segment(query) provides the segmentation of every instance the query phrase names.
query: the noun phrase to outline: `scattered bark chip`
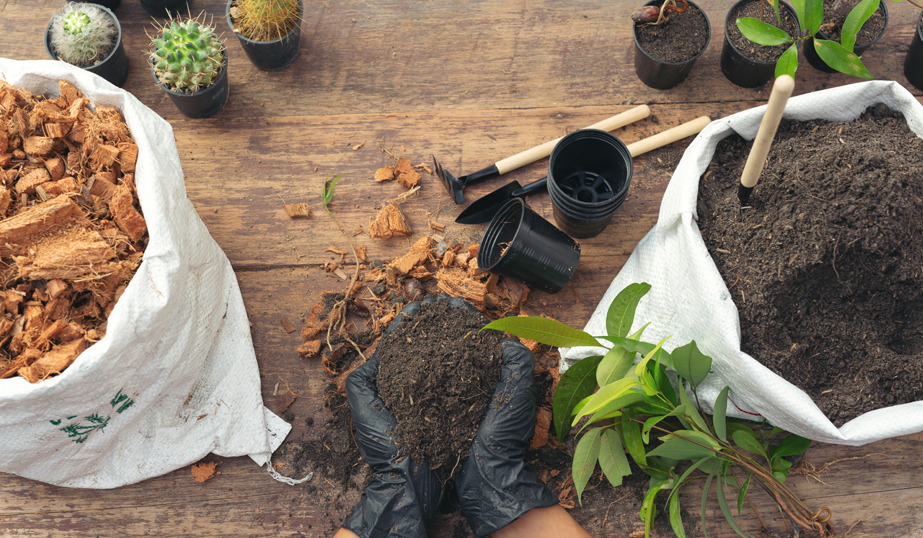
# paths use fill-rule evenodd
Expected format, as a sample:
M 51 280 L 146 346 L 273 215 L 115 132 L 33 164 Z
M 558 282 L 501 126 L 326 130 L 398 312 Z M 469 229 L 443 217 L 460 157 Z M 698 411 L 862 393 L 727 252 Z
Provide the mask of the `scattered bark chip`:
M 204 482 L 212 478 L 217 474 L 219 474 L 216 470 L 217 462 L 201 462 L 203 463 L 194 464 L 191 468 L 193 477 L 196 482 Z

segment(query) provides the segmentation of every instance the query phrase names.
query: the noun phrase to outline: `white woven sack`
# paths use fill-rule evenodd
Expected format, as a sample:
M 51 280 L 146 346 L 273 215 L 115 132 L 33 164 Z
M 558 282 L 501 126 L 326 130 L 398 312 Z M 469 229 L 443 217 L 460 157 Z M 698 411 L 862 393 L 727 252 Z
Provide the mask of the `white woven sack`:
M 59 96 L 58 80 L 67 80 L 95 103 L 114 106 L 121 111 L 139 148 L 135 180 L 150 238 L 142 263 L 112 312 L 105 337 L 83 353 L 60 375 L 32 385 L 19 376 L 0 381 L 0 471 L 68 487 L 111 488 L 158 476 L 195 462 L 211 452 L 226 457 L 248 455 L 263 466 L 288 432 L 291 426 L 263 407 L 258 370 L 243 302 L 231 265 L 198 216 L 186 195 L 181 165 L 170 125 L 130 94 L 81 69 L 56 61 L 15 61 L 0 58 L 0 74 L 10 83 L 40 95 Z
M 856 446 L 923 430 L 923 401 L 884 408 L 866 413 L 837 428 L 823 414 L 808 395 L 740 350 L 740 328 L 737 309 L 723 280 L 708 253 L 696 223 L 696 204 L 699 180 L 711 160 L 718 142 L 735 132 L 747 139 L 754 139 L 766 107 L 762 106 L 714 121 L 703 130 L 686 150 L 665 192 L 656 226 L 642 239 L 603 297 L 584 329 L 591 334 L 604 335 L 607 309 L 620 290 L 634 282 L 647 282 L 653 287 L 641 301 L 635 316 L 634 331 L 648 321 L 652 322 L 644 334 L 645 340 L 655 342 L 672 335 L 665 348 L 669 351 L 694 339 L 702 351 L 713 358 L 712 372 L 700 388 L 699 397 L 711 405 L 724 386 L 731 386 L 729 412 L 737 417 L 768 421 L 789 431 L 816 441 Z M 815 92 L 790 99 L 783 117 L 799 120 L 824 119 L 834 121 L 854 121 L 868 107 L 882 102 L 904 114 L 912 131 L 923 139 L 923 106 L 906 90 L 895 82 L 871 81 Z M 562 350 L 562 371 L 581 358 L 602 353 L 600 348 L 579 347 Z

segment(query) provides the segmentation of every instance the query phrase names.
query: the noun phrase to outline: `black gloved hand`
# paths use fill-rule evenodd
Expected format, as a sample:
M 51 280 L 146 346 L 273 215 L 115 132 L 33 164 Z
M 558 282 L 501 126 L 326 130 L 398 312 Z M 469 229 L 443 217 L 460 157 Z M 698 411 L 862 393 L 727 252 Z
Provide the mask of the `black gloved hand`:
M 359 503 L 342 525 L 362 538 L 373 538 L 389 536 L 412 538 L 426 537 L 426 522 L 433 516 L 441 500 L 442 486 L 440 473 L 431 470 L 426 462 L 416 463 L 402 453 L 396 433 L 396 420 L 379 396 L 376 383 L 379 367 L 378 353 L 348 376 L 345 387 L 355 429 L 356 437 L 362 459 L 373 468 L 373 478 L 366 488 Z M 405 315 L 414 316 L 421 308 L 420 302 L 412 302 L 402 310 L 384 333 L 394 332 Z
M 534 434 L 535 422 L 535 403 L 532 389 L 535 361 L 533 353 L 516 340 L 508 338 L 503 341 L 503 367 L 491 403 L 472 444 L 470 453 L 455 481 L 463 513 L 476 536 L 482 537 L 506 526 L 533 508 L 548 507 L 559 503 L 556 495 L 541 482 L 535 474 L 525 468 L 524 455 Z

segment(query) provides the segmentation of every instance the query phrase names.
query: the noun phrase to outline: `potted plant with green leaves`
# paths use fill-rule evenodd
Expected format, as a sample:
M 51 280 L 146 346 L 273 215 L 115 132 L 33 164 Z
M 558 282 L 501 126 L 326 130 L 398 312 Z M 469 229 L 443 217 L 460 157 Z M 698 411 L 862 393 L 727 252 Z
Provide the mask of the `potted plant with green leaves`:
M 238 38 L 247 56 L 254 65 L 261 70 L 270 71 L 280 70 L 292 64 L 299 53 L 303 4 L 302 0 L 228 0 L 226 10 L 227 23 Z
M 737 27 L 736 22 L 741 17 L 752 17 L 792 35 L 800 34 L 797 14 L 791 6 L 778 0 L 738 0 L 727 13 L 725 21 L 725 37 L 720 64 L 723 73 L 728 80 L 739 86 L 750 88 L 766 84 L 774 75 L 776 62 L 786 49 L 785 45 L 763 46 L 755 43 L 746 38 Z
M 923 11 L 918 15 L 913 36 L 910 47 L 905 58 L 904 67 L 904 73 L 910 83 L 918 89 L 923 90 Z M 916 7 L 923 9 L 923 5 L 914 0 L 907 0 Z
M 634 56 L 635 70 L 640 80 L 649 86 L 658 89 L 669 89 L 683 82 L 689 74 L 696 61 L 706 49 L 710 40 L 711 30 L 710 23 L 704 11 L 691 1 L 685 0 L 651 0 L 632 15 L 635 51 Z
M 731 528 L 741 536 L 747 536 L 738 525 L 726 496 L 735 492 L 738 515 L 753 490 L 761 489 L 773 498 L 782 512 L 802 529 L 823 537 L 833 535 L 830 509 L 810 510 L 785 483 L 791 463 L 787 458 L 805 452 L 811 441 L 791 434 L 775 442 L 785 432 L 779 428 L 757 428 L 726 420 L 729 390 L 726 386 L 715 400 L 711 419 L 703 412 L 697 389 L 710 371 L 712 359 L 700 351 L 694 340 L 669 352 L 663 348 L 669 337 L 655 344 L 640 340 L 649 323 L 631 332 L 638 303 L 652 286 L 639 282 L 625 287 L 611 303 L 606 318 L 607 335 L 594 336 L 543 317 L 505 317 L 484 326 L 557 347 L 599 346 L 598 338 L 613 344 L 605 355 L 586 357 L 575 364 L 560 378 L 553 401 L 553 423 L 560 441 L 575 427 L 578 438 L 573 457 L 573 481 L 580 503 L 588 481 L 598 465 L 609 482 L 616 487 L 631 473 L 625 451 L 642 471 L 651 477 L 649 489 L 639 511 L 649 537 L 659 495 L 666 494 L 669 523 L 678 537 L 685 537 L 678 489 L 691 481 L 705 479 L 701 515 L 704 530 L 707 500 L 713 488 L 721 511 Z
M 46 52 L 51 59 L 64 61 L 98 75 L 120 88 L 126 81 L 129 70 L 129 62 L 122 42 L 121 27 L 115 15 L 108 9 L 99 5 L 88 3 L 69 3 L 53 16 L 46 29 L 44 41 Z
M 859 58 L 862 52 L 881 37 L 887 24 L 887 10 L 879 0 L 816 0 L 799 0 L 793 3 L 800 22 L 801 32 L 793 36 L 782 30 L 752 17 L 740 17 L 735 24 L 747 39 L 764 46 L 787 46 L 786 51 L 776 60 L 775 75 L 785 74 L 794 75 L 798 65 L 797 46 L 803 42 L 805 56 L 814 67 L 829 72 L 837 71 L 868 79 L 874 78 Z M 866 23 L 874 18 L 877 32 L 870 36 Z M 836 3 L 835 7 L 825 11 L 827 3 Z M 861 32 L 864 41 L 858 41 Z M 778 12 L 778 5 L 772 5 Z
M 180 112 L 191 118 L 203 118 L 212 116 L 220 111 L 227 102 L 229 91 L 227 76 L 227 52 L 219 37 L 215 34 L 214 27 L 205 23 L 204 15 L 194 18 L 170 20 L 165 24 L 157 27 L 155 35 L 151 38 L 150 65 L 155 82 L 167 93 Z

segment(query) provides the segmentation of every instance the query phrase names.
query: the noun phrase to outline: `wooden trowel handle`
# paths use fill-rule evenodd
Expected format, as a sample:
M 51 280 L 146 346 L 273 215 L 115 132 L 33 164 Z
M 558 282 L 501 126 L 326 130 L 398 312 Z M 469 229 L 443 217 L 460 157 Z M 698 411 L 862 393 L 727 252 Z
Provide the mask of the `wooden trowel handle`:
M 703 116 L 693 120 L 652 136 L 630 144 L 627 147 L 632 157 L 637 156 L 685 138 L 697 134 L 709 124 L 712 120 L 707 116 Z
M 788 75 L 781 75 L 776 80 L 772 89 L 768 104 L 753 144 L 741 178 L 741 185 L 749 189 L 755 187 L 762 171 L 764 164 L 784 111 L 787 101 L 794 89 L 794 79 Z
M 495 165 L 500 175 L 506 173 L 550 155 L 560 138 L 558 138 L 497 162 Z M 589 129 L 597 129 L 605 131 L 611 131 L 647 117 L 652 113 L 647 105 L 640 105 L 629 110 L 601 121 L 586 128 Z

